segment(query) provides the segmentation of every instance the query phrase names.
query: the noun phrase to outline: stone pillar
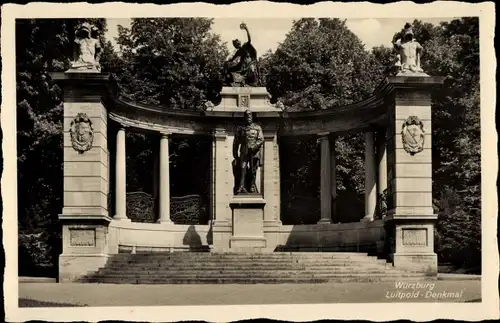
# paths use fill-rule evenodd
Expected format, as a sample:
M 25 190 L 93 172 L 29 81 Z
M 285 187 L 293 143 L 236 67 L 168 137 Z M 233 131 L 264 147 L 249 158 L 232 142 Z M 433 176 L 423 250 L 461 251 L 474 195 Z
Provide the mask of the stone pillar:
M 377 155 L 378 159 L 377 194 L 378 205 L 379 205 L 377 212 L 380 214 L 381 210 L 381 204 L 380 197 L 384 192 L 387 188 L 387 154 L 386 135 L 386 131 L 384 130 L 379 132 L 378 136 Z
M 264 222 L 280 222 L 280 190 L 279 157 L 277 142 L 277 136 L 275 132 L 273 133 L 264 133 L 264 163 L 262 171 L 263 173 L 263 196 L 266 202 L 264 209 Z
M 126 211 L 126 136 L 124 127 L 120 127 L 117 133 L 116 144 L 116 159 L 115 192 L 116 195 L 115 200 L 116 205 L 115 210 L 116 213 L 114 217 L 115 220 L 126 220 L 131 221 L 127 218 Z
M 212 223 L 213 246 L 212 251 L 216 252 L 229 251 L 229 243 L 232 233 L 232 211 L 230 208 L 230 201 L 233 196 L 234 180 L 232 170 L 232 144 L 234 139 L 234 135 L 230 135 L 223 129 L 215 129 L 213 136 L 213 149 L 212 153 L 213 157 L 212 165 L 213 177 L 213 181 L 212 185 L 213 189 L 212 199 L 213 213 L 216 216 Z
M 329 133 L 324 133 L 322 134 L 318 134 L 320 142 L 321 155 L 320 182 L 320 186 L 321 194 L 320 192 L 321 206 L 321 217 L 318 223 L 331 223 L 331 168 L 330 164 L 331 160 L 330 153 Z
M 377 195 L 376 184 L 376 174 L 375 157 L 374 140 L 374 136 L 373 132 L 365 132 L 365 198 L 365 216 L 362 221 L 373 221 L 376 210 Z
M 265 201 L 264 210 L 264 220 L 263 224 L 264 234 L 266 241 L 266 252 L 273 252 L 279 243 L 281 222 L 280 215 L 280 203 L 281 199 L 280 194 L 280 173 L 279 156 L 278 137 L 276 131 L 264 132 L 264 136 L 265 140 L 264 145 L 264 160 L 263 171 L 264 179 L 263 196 Z
M 59 258 L 59 282 L 74 281 L 106 264 L 109 252 L 108 241 L 108 226 L 111 220 L 108 209 L 109 177 L 108 165 L 109 157 L 107 142 L 107 128 L 108 120 L 107 111 L 100 98 L 107 87 L 108 76 L 100 73 L 68 73 L 52 73 L 52 78 L 64 91 L 64 108 L 63 117 L 64 144 L 63 153 L 64 179 L 63 211 L 59 216 L 59 220 L 62 226 L 62 253 Z
M 387 251 L 395 267 L 405 267 L 415 271 L 429 273 L 437 273 L 437 256 L 434 252 L 434 227 L 437 217 L 434 213 L 432 202 L 432 169 L 431 90 L 441 84 L 443 79 L 439 77 L 430 77 L 424 74 L 419 76 L 404 75 L 388 78 L 388 96 L 390 100 L 388 108 L 387 153 L 388 181 L 388 212 L 385 218 Z
M 168 134 L 162 132 L 160 142 L 160 167 L 159 208 L 159 216 L 158 223 L 172 223 L 170 217 L 170 178 L 169 173 L 170 169 L 169 156 L 169 141 Z
M 337 223 L 338 221 L 336 210 L 337 185 L 336 184 L 336 163 L 335 142 L 336 140 L 335 135 L 331 135 L 333 136 L 330 136 L 330 165 L 331 169 L 330 173 L 331 177 L 331 201 L 332 199 L 331 205 L 332 213 L 331 215 L 332 219 L 332 223 Z

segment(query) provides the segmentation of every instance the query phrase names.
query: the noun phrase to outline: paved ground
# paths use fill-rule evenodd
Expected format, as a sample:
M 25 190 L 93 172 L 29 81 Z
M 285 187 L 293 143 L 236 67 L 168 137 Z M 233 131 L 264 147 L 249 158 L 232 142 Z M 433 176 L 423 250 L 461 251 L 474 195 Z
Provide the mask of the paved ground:
M 66 284 L 44 283 L 19 283 L 19 289 L 20 307 L 56 306 L 60 304 L 64 306 L 70 304 L 77 306 L 149 306 L 176 305 L 224 305 L 275 304 L 337 303 L 370 302 L 479 302 L 481 297 L 481 280 L 476 280 L 451 281 L 423 281 L 419 284 L 436 284 L 424 286 L 401 285 L 397 286 L 395 282 L 371 283 L 296 284 L 285 284 L 269 285 L 265 284 L 249 285 L 127 285 L 101 284 Z

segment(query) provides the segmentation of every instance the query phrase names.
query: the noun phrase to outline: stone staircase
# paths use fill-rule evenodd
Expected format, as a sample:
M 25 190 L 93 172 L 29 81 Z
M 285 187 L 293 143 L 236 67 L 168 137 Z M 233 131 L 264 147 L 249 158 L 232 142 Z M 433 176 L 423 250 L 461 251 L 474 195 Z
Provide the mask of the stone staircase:
M 340 282 L 363 282 L 404 280 L 417 279 L 434 279 L 422 273 L 414 273 L 397 269 L 385 260 L 363 253 L 339 252 L 280 252 L 256 254 L 233 253 L 185 252 L 175 253 L 117 254 L 110 257 L 105 267 L 81 279 L 80 282 L 93 283 L 132 284 L 244 284 L 315 283 Z

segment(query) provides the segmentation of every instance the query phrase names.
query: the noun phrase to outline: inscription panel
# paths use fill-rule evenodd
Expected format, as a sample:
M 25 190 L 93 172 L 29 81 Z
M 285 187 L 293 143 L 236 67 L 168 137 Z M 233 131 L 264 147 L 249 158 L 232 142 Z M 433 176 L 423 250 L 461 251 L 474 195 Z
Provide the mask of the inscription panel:
M 238 98 L 238 103 L 239 107 L 244 108 L 249 108 L 250 106 L 250 96 L 248 95 L 242 95 L 240 94 Z
M 427 230 L 425 229 L 403 229 L 402 231 L 403 241 L 403 245 L 408 246 L 427 246 Z
M 91 247 L 96 246 L 96 233 L 95 229 L 70 229 L 70 245 L 73 246 L 80 246 Z

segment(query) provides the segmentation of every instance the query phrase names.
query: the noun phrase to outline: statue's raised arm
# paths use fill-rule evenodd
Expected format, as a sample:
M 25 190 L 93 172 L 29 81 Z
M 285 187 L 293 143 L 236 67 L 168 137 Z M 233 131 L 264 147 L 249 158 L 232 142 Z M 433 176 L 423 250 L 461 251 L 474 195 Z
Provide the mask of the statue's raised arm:
M 240 29 L 245 30 L 247 35 L 247 43 L 251 44 L 251 38 L 248 28 L 244 22 L 243 21 L 240 25 Z

